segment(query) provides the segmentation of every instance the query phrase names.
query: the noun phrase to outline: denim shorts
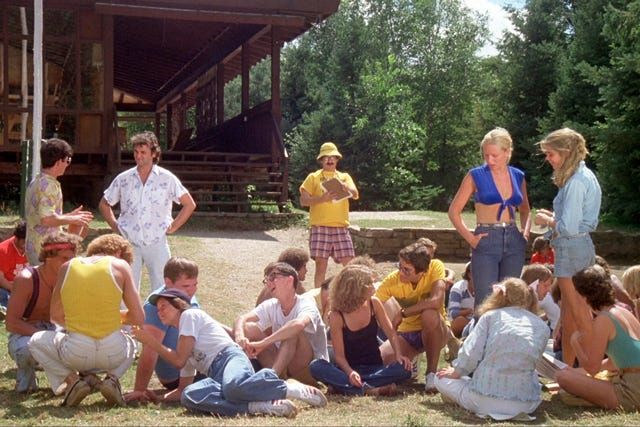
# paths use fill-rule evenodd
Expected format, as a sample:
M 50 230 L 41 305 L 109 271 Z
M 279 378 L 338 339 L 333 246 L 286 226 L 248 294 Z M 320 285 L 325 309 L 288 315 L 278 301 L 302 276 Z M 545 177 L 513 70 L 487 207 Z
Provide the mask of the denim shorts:
M 557 277 L 569 278 L 579 271 L 595 264 L 595 249 L 591 237 L 587 234 L 569 238 L 565 237 L 559 237 L 552 239 L 551 244 L 555 251 L 555 256 L 554 275 Z

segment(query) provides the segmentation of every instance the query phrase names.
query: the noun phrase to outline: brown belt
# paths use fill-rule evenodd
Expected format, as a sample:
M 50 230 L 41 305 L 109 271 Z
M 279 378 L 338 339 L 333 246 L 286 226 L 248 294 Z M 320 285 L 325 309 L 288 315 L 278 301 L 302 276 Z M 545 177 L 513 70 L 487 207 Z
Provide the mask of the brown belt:
M 640 367 L 630 367 L 628 368 L 621 368 L 620 371 L 622 374 L 631 373 L 640 373 Z

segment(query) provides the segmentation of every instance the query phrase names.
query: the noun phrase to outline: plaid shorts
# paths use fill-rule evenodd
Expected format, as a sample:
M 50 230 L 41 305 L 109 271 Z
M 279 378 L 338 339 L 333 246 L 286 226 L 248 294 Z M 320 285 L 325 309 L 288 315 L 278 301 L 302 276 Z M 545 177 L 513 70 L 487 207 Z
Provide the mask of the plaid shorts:
M 312 226 L 310 237 L 310 252 L 311 258 L 327 258 L 332 257 L 337 262 L 344 258 L 356 256 L 348 228 L 344 227 L 336 227 Z

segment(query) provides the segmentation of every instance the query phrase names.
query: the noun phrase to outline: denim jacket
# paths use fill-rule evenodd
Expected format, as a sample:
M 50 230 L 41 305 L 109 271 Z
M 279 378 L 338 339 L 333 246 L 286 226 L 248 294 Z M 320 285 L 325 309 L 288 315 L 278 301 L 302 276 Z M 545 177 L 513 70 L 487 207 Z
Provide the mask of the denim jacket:
M 534 365 L 545 349 L 550 333 L 549 328 L 539 317 L 524 308 L 516 307 L 506 307 L 489 311 L 482 315 L 459 351 L 458 357 L 452 364 L 455 370 L 464 376 L 474 372 L 470 384 L 472 390 L 486 396 L 528 402 L 540 400 L 540 386 Z
M 592 171 L 586 167 L 583 160 L 574 173 L 559 191 L 553 201 L 553 207 L 556 224 L 554 236 L 555 239 L 572 238 L 587 234 L 595 230 L 598 224 L 598 219 L 601 203 L 601 190 L 596 177 Z

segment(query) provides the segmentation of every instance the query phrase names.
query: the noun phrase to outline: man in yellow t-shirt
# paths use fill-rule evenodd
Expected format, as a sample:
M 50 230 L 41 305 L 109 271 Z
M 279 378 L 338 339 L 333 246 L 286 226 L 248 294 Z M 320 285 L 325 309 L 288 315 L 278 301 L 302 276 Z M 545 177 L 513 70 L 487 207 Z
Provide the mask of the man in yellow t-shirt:
M 425 382 L 425 391 L 430 392 L 436 391 L 434 383 L 440 352 L 446 343 L 449 334 L 444 303 L 445 291 L 445 269 L 443 263 L 437 259 L 432 260 L 428 250 L 423 244 L 415 243 L 402 249 L 399 253 L 399 268 L 388 275 L 376 291 L 376 296 L 384 303 L 392 297 L 399 303 L 401 320 L 397 329 L 402 354 L 412 359 L 420 353 L 425 352 L 427 363 Z M 394 352 L 388 339 L 379 347 L 385 365 L 394 362 Z
M 314 284 L 317 289 L 325 279 L 329 257 L 333 257 L 335 261 L 345 265 L 355 256 L 352 240 L 348 230 L 349 222 L 349 198 L 358 199 L 359 193 L 352 179 L 349 174 L 337 171 L 337 165 L 342 156 L 333 142 L 325 142 L 321 147 L 317 158 L 322 168 L 308 175 L 300 188 L 300 205 L 310 207 L 310 256 L 316 262 Z M 337 186 L 328 191 L 323 184 L 335 183 L 334 177 L 337 181 Z

